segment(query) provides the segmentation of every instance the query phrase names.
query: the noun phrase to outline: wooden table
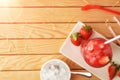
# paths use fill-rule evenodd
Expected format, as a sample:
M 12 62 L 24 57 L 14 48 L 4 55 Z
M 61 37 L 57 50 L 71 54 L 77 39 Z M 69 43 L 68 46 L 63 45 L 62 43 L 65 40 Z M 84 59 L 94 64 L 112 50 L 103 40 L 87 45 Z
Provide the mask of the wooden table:
M 40 80 L 40 71 L 42 64 L 43 64 L 47 61 L 55 58 L 60 59 L 66 62 L 69 66 L 72 71 L 87 71 L 70 60 L 59 53 L 59 50 L 61 46 L 71 30 L 72 30 L 74 25 L 78 22 L 76 21 L 81 21 L 87 24 L 92 26 L 93 30 L 94 29 L 103 35 L 108 38 L 112 38 L 113 37 L 105 23 L 106 20 L 109 19 L 109 23 L 112 27 L 118 36 L 120 33 L 120 27 L 113 19 L 113 14 L 105 12 L 99 10 L 81 11 L 81 7 L 89 3 L 94 4 L 98 4 L 108 8 L 114 9 L 120 11 L 120 1 L 118 0 L 1 0 L 0 3 L 0 80 Z M 82 76 L 76 75 L 72 75 L 71 80 L 101 80 L 94 76 L 94 74 L 91 78 L 87 78 Z M 120 18 L 120 16 L 117 17 Z

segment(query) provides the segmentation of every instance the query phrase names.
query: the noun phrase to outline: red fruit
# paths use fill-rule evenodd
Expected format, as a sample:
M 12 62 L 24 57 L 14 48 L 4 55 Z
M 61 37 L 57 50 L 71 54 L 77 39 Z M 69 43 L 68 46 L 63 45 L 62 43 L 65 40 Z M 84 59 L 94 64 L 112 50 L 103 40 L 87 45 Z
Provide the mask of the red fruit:
M 101 67 L 102 67 L 109 63 L 112 57 L 112 49 L 110 45 L 108 44 L 104 44 L 105 40 L 101 38 L 93 38 L 95 39 L 87 40 L 84 42 L 83 41 L 81 45 L 81 49 L 83 56 L 83 57 L 88 64 L 94 67 L 98 67 L 96 68 Z
M 108 67 L 109 79 L 110 80 L 111 80 L 115 77 L 117 69 L 117 63 L 116 65 L 113 61 L 112 64 Z
M 107 64 L 110 60 L 108 56 L 105 56 L 103 57 L 99 60 L 99 62 L 102 66 L 103 63 L 103 65 Z
M 71 38 L 71 42 L 76 46 L 79 46 L 81 43 L 82 39 L 80 33 L 74 33 L 69 37 Z
M 117 76 L 120 77 L 120 66 L 118 66 Z
M 120 71 L 118 71 L 117 74 L 118 77 L 120 77 Z
M 87 26 L 85 26 L 80 29 L 80 33 L 83 39 L 87 39 L 91 36 L 92 32 L 92 28 L 91 27 L 86 25 Z

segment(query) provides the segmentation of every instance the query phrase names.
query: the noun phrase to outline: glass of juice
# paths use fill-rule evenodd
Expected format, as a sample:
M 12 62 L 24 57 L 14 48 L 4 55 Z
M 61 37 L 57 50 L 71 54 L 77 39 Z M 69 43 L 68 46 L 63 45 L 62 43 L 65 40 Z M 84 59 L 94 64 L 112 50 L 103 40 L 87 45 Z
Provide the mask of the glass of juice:
M 112 49 L 110 44 L 104 44 L 104 43 L 106 40 L 102 38 L 93 38 L 95 39 L 90 39 L 83 42 L 81 46 L 81 49 L 83 57 L 88 64 L 92 66 L 97 68 L 102 67 L 109 63 L 112 58 Z

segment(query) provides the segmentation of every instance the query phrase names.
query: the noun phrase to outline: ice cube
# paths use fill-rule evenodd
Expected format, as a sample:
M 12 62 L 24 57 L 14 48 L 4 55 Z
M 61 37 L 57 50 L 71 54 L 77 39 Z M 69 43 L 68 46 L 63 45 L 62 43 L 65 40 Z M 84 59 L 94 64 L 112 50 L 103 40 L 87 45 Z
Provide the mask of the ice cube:
M 98 45 L 100 46 L 99 47 L 102 49 L 105 47 L 103 43 L 102 43 Z
M 95 57 L 94 57 L 90 59 L 90 63 L 94 64 L 94 63 L 96 59 Z
M 91 51 L 95 48 L 94 47 L 92 44 L 88 46 L 88 50 Z

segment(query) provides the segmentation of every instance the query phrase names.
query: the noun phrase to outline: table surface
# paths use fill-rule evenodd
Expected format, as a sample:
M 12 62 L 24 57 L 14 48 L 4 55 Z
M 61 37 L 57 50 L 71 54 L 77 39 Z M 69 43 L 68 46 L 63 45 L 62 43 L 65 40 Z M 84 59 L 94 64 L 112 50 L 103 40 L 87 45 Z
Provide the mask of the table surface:
M 118 0 L 11 0 L 7 0 L 9 2 L 6 2 L 6 0 L 2 0 L 0 2 L 0 56 L 0 80 L 40 80 L 40 70 L 43 64 L 47 61 L 53 59 L 60 59 L 66 62 L 69 66 L 72 71 L 86 71 L 86 70 L 70 60 L 59 53 L 59 50 L 61 46 L 71 30 L 72 30 L 77 21 L 81 21 L 85 23 L 86 24 L 91 25 L 93 29 L 105 36 L 105 37 L 109 39 L 113 37 L 113 36 L 108 29 L 108 27 L 105 22 L 108 20 L 108 24 L 111 25 L 116 34 L 119 35 L 120 33 L 120 26 L 113 20 L 113 16 L 118 16 L 116 17 L 120 18 L 120 16 L 115 15 L 113 14 L 98 10 L 81 11 L 81 7 L 89 3 L 92 4 L 96 4 L 101 5 L 108 8 L 120 11 L 120 1 Z M 72 75 L 71 80 L 100 80 L 100 79 L 93 75 L 91 78 L 87 78 L 79 75 Z

